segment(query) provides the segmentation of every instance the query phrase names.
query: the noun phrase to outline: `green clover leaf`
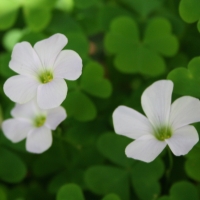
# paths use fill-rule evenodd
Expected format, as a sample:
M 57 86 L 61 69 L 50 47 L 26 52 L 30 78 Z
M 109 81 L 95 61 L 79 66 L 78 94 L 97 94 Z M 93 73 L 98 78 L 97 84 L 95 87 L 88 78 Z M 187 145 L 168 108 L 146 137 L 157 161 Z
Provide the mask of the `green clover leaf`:
M 188 67 L 189 68 L 184 68 L 180 67 L 173 70 L 169 73 L 167 78 L 173 81 L 174 83 L 174 92 L 181 95 L 188 95 L 200 98 L 200 92 L 199 88 L 200 82 L 200 67 L 199 69 L 200 63 L 200 57 L 195 57 L 189 62 Z
M 140 73 L 146 75 L 153 76 L 157 76 L 164 73 L 166 67 L 165 62 L 162 56 L 171 56 L 175 55 L 178 49 L 178 41 L 176 37 L 171 33 L 171 26 L 168 20 L 164 18 L 155 18 L 150 21 L 147 26 L 145 31 L 143 40 L 140 40 L 139 35 L 139 31 L 136 22 L 132 19 L 128 17 L 120 17 L 111 22 L 111 28 L 110 32 L 106 36 L 104 42 L 106 51 L 111 54 L 114 54 L 115 56 L 114 64 L 118 70 L 124 73 Z
M 102 195 L 110 193 L 115 193 L 125 200 L 129 200 L 129 195 L 130 197 L 129 190 L 129 176 L 128 172 L 124 170 L 119 168 L 101 165 L 91 166 L 86 172 L 85 175 L 85 179 L 86 183 L 90 190 L 97 194 Z
M 0 149 L 0 179 L 6 182 L 11 183 L 17 183 L 21 181 L 25 178 L 27 170 L 25 164 L 21 159 L 20 157 L 8 150 L 2 147 Z
M 56 0 L 30 0 L 28 1 L 24 0 L 20 1 L 16 0 L 8 0 L 10 1 L 5 0 L 1 0 L 0 3 L 0 30 L 4 30 L 9 28 L 13 25 L 16 20 L 18 11 L 21 6 L 23 8 L 25 21 L 31 30 L 35 31 L 39 31 L 43 30 L 47 26 L 50 21 L 51 17 L 51 11 L 54 7 Z
M 113 133 L 105 133 L 100 136 L 97 142 L 97 147 L 100 153 L 104 156 L 110 161 L 116 164 L 118 166 L 104 166 L 100 165 L 96 166 L 92 166 L 86 171 L 85 175 L 85 179 L 86 183 L 91 190 L 95 193 L 100 194 L 106 194 L 109 192 L 113 192 L 119 195 L 122 199 L 128 200 L 130 195 L 129 192 L 129 188 L 133 187 L 138 197 L 143 200 L 149 199 L 153 199 L 154 197 L 159 195 L 161 190 L 160 185 L 158 180 L 160 179 L 164 172 L 164 166 L 162 161 L 158 159 L 148 164 L 130 159 L 125 156 L 125 148 L 131 141 L 127 138 L 123 138 L 120 136 Z M 132 184 L 130 184 L 130 178 Z M 119 186 L 121 188 L 119 191 Z
M 82 192 L 80 187 L 78 185 L 74 184 L 67 184 L 63 186 L 59 189 L 59 190 L 57 194 L 56 200 L 83 200 L 85 199 Z
M 199 197 L 197 189 L 194 185 L 189 182 L 185 181 L 182 181 L 174 183 L 170 189 L 170 195 L 168 196 L 164 196 L 158 199 L 159 200 L 189 200 L 187 199 L 198 200 L 199 198 Z
M 92 95 L 98 97 L 102 98 L 106 98 L 110 96 L 112 91 L 112 86 L 110 81 L 104 78 L 104 67 L 99 64 L 95 62 L 90 62 L 92 63 L 87 64 L 83 70 L 83 73 L 81 77 L 81 83 L 80 83 L 83 90 Z
M 179 7 L 179 11 L 180 15 L 184 21 L 188 23 L 192 23 L 198 21 L 197 27 L 198 25 L 198 29 L 200 32 L 200 1 L 198 0 L 181 0 L 180 3 Z
M 187 156 L 187 160 L 185 164 L 185 169 L 188 176 L 194 180 L 199 181 L 200 181 L 200 175 L 199 171 L 200 165 L 200 145 L 196 145 L 188 154 Z
M 1 0 L 0 3 L 0 30 L 3 30 L 7 29 L 13 25 L 17 17 L 18 11 L 19 6 L 20 8 L 20 2 L 16 0 L 11 0 L 9 1 L 5 0 Z
M 157 9 L 163 4 L 163 0 L 133 0 L 135 1 L 129 0 L 120 0 L 128 6 L 132 8 L 143 18 L 147 17 L 148 15 Z
M 85 200 L 83 193 L 81 189 L 78 185 L 74 184 L 66 184 L 62 186 L 59 190 L 56 197 L 56 200 Z M 105 196 L 102 200 L 120 200 L 120 198 L 115 194 L 109 194 Z
M 111 132 L 109 133 L 110 132 L 103 134 L 102 134 L 97 143 L 97 147 L 101 154 L 114 163 L 120 166 L 125 167 L 130 167 L 134 164 L 134 160 L 132 159 L 127 158 L 125 154 L 125 148 L 131 141 L 131 139 L 121 136 L 119 136 Z
M 76 90 L 78 91 L 72 91 L 72 92 L 68 94 L 68 96 L 64 102 L 63 103 L 65 108 L 66 108 L 68 115 L 68 116 L 72 116 L 76 119 L 80 121 L 88 121 L 92 120 L 96 117 L 97 113 L 97 112 L 96 108 L 94 104 L 87 95 L 86 96 L 83 92 Z

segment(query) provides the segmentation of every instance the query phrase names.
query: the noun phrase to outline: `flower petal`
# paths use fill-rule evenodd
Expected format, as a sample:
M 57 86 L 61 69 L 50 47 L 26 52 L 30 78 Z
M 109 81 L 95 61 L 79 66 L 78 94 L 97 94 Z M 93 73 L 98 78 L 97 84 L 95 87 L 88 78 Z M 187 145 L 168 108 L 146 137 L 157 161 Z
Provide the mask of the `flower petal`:
M 142 95 L 142 99 L 141 100 L 143 109 L 149 120 L 155 128 L 165 125 L 168 123 L 170 111 L 171 98 L 173 87 L 173 82 L 168 80 L 162 80 L 154 83 L 146 89 Z
M 170 118 L 170 123 L 172 126 L 174 130 L 192 123 L 200 121 L 200 103 L 199 99 L 193 97 L 185 96 L 178 99 L 173 103 L 171 107 Z
M 37 54 L 30 44 L 27 42 L 23 42 L 16 44 L 13 49 L 11 57 L 11 62 L 10 60 L 9 66 L 12 70 L 22 75 L 26 75 L 37 76 L 39 68 L 41 65 L 40 59 L 39 58 Z
M 65 109 L 63 107 L 59 106 L 59 107 L 53 109 L 47 110 L 47 116 L 46 120 L 45 125 L 46 126 L 50 129 L 55 130 L 60 123 L 67 117 Z
M 54 79 L 54 80 L 48 83 L 40 85 L 38 88 L 37 95 L 37 100 L 38 104 L 41 109 L 49 109 L 57 107 L 63 102 L 66 97 L 67 93 L 67 87 L 66 82 L 62 79 Z
M 176 130 L 172 136 L 172 137 L 164 141 L 166 141 L 166 142 L 169 146 L 172 152 L 177 156 L 184 155 L 188 153 L 197 142 L 198 142 L 199 138 L 198 134 L 196 130 L 193 126 L 185 126 Z
M 56 59 L 56 58 L 60 52 L 64 47 L 67 43 L 68 41 L 65 35 L 57 33 L 50 37 L 41 41 L 37 42 L 34 46 L 34 48 L 40 58 L 41 62 L 43 66 L 43 67 L 48 68 L 52 68 Z
M 10 119 L 3 121 L 2 125 L 2 129 L 4 133 L 5 136 L 14 143 L 18 142 L 22 140 L 27 137 L 28 132 L 32 129 L 33 129 L 33 126 L 28 121 L 16 119 Z
M 147 118 L 138 112 L 132 109 L 125 106 L 118 106 L 120 107 L 116 108 L 113 114 L 113 122 L 115 131 L 117 134 L 124 135 L 133 139 L 137 139 L 137 138 L 142 136 L 143 135 L 151 134 L 152 130 L 151 125 Z
M 36 99 L 34 97 L 34 99 L 28 102 L 29 103 L 21 104 L 16 104 L 14 108 L 11 111 L 11 113 L 12 117 L 17 118 L 23 118 L 28 119 L 32 121 L 32 119 L 34 119 L 37 115 L 42 114 L 40 113 L 44 111 L 42 110 L 38 107 Z
M 48 149 L 52 144 L 52 135 L 51 131 L 47 127 L 43 126 L 44 127 L 36 128 L 32 130 L 28 133 L 26 143 L 26 147 L 27 151 L 34 153 L 42 153 Z
M 145 135 L 137 139 L 131 143 L 126 147 L 125 152 L 127 156 L 128 157 L 146 162 L 150 162 L 154 160 L 162 151 L 166 146 L 167 145 L 166 142 L 162 142 L 156 139 L 154 136 L 150 135 Z
M 82 60 L 78 54 L 75 51 L 71 50 L 63 50 L 58 56 L 54 65 L 54 73 L 55 77 L 64 78 L 70 80 L 74 80 L 78 79 L 82 72 Z
M 13 101 L 21 104 L 25 103 L 31 100 L 35 95 L 36 97 L 37 88 L 39 84 L 37 81 L 32 78 L 21 75 L 17 75 L 10 78 L 5 82 L 4 87 L 4 91 L 7 96 Z

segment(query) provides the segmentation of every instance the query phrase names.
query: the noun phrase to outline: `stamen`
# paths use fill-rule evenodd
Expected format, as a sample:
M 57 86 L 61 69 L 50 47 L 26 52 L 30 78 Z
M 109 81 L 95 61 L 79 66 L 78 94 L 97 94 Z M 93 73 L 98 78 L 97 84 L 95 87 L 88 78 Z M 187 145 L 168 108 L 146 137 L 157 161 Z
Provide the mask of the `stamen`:
M 34 120 L 34 124 L 36 127 L 40 127 L 43 126 L 46 120 L 46 117 L 43 115 L 39 116 L 37 116 Z
M 53 73 L 50 71 L 44 71 L 40 74 L 39 79 L 43 84 L 45 84 L 52 81 L 53 79 Z
M 165 141 L 163 140 L 168 139 L 172 136 L 172 132 L 171 128 L 164 126 L 156 129 L 155 130 L 154 134 L 157 139 L 161 141 Z

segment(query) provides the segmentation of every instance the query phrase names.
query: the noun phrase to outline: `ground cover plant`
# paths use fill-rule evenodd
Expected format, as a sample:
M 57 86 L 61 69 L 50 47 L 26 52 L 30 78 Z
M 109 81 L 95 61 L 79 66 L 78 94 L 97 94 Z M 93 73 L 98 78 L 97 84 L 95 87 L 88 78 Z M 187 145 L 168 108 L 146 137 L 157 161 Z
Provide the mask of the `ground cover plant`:
M 200 144 L 199 140 L 200 126 L 200 6 L 199 0 L 60 0 L 0 0 L 0 163 L 0 200 L 136 200 L 200 200 Z

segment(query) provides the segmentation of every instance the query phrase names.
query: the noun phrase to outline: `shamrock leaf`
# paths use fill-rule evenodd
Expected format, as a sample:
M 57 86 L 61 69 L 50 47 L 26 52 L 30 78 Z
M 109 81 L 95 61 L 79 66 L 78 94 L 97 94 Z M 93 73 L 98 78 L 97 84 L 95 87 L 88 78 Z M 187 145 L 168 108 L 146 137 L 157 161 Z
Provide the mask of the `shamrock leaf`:
M 188 176 L 194 180 L 199 181 L 200 181 L 200 175 L 199 171 L 200 165 L 200 145 L 196 145 L 187 156 L 187 160 L 185 164 L 185 169 Z
M 188 69 L 184 68 L 177 68 L 173 70 L 169 73 L 167 78 L 173 81 L 174 83 L 174 92 L 181 95 L 188 95 L 196 97 L 200 97 L 200 92 L 199 88 L 200 80 L 200 67 L 199 69 L 200 61 L 200 57 L 195 57 L 190 61 L 188 65 Z
M 196 187 L 189 182 L 185 181 L 180 181 L 182 182 L 176 182 L 175 185 L 174 183 L 170 189 L 170 196 L 164 196 L 158 199 L 159 200 L 186 200 L 190 199 L 194 200 L 198 200 L 199 198 L 198 192 Z
M 123 167 L 129 167 L 133 165 L 134 161 L 135 160 L 127 158 L 124 152 L 125 148 L 130 142 L 131 140 L 128 138 L 117 135 L 111 132 L 109 133 L 110 132 L 104 134 L 103 133 L 99 139 L 98 138 L 97 147 L 98 149 L 102 154 L 103 155 L 111 161 L 116 164 Z
M 198 21 L 198 29 L 200 32 L 200 1 L 198 0 L 181 0 L 180 2 L 179 9 L 180 17 L 181 15 L 182 19 L 188 23 L 194 23 L 192 22 Z
M 68 115 L 68 116 L 72 116 L 76 119 L 82 121 L 89 121 L 95 118 L 97 113 L 96 107 L 95 106 L 91 100 L 85 94 L 80 91 L 74 91 L 70 93 L 69 92 L 68 96 L 64 102 L 64 105 L 67 111 Z
M 171 26 L 168 20 L 161 18 L 155 18 L 148 23 L 146 30 L 144 34 L 144 38 L 140 41 L 139 35 L 139 31 L 137 25 L 134 20 L 128 17 L 120 17 L 111 22 L 111 28 L 110 32 L 106 35 L 104 43 L 106 49 L 108 53 L 116 55 L 115 56 L 114 64 L 117 69 L 124 73 L 139 73 L 151 76 L 156 76 L 162 74 L 166 69 L 164 58 L 160 55 L 167 56 L 171 56 L 175 55 L 178 49 L 178 41 L 176 37 L 171 34 Z
M 163 163 L 159 160 L 158 159 L 153 162 L 149 164 L 146 164 L 142 162 L 138 162 L 133 168 L 131 175 L 131 178 L 134 189 L 139 198 L 143 200 L 150 199 L 154 199 L 159 196 L 161 189 L 160 184 L 158 181 L 162 176 L 164 172 L 164 167 Z M 145 194 L 144 192 L 145 189 Z
M 24 17 L 27 24 L 31 30 L 36 31 L 40 31 L 44 29 L 48 24 L 50 22 L 51 16 L 51 11 L 53 8 L 56 1 L 57 0 L 35 0 L 24 1 L 10 0 L 12 1 L 1 0 L 0 3 L 0 29 L 5 30 L 3 29 L 7 29 L 13 25 L 16 19 L 19 8 L 22 7 L 24 12 Z
M 63 186 L 62 186 L 58 192 L 57 195 L 56 200 L 67 200 L 65 199 L 72 200 L 84 200 L 84 197 L 80 187 L 78 185 L 74 184 L 67 184 Z
M 92 95 L 95 96 L 102 98 L 106 98 L 110 96 L 112 91 L 112 86 L 109 80 L 105 79 L 104 76 L 104 67 L 99 64 L 94 62 L 90 62 L 83 70 L 83 74 L 81 78 L 81 86 L 83 90 Z
M 59 190 L 57 194 L 56 200 L 85 200 L 83 193 L 81 189 L 78 185 L 74 184 L 66 184 L 62 186 Z M 117 195 L 113 194 L 109 194 L 105 196 L 102 200 L 120 200 L 120 199 Z
M 20 5 L 19 1 L 15 0 L 11 0 L 9 1 L 5 0 L 1 0 L 0 3 L 0 30 L 4 30 L 12 26 L 14 23 L 16 19 L 18 11 L 18 9 L 20 6 Z
M 86 171 L 85 176 L 86 183 L 91 190 L 95 193 L 100 194 L 106 194 L 109 192 L 113 192 L 117 194 L 122 198 L 126 200 L 130 199 L 129 189 L 127 188 L 133 187 L 136 194 L 140 199 L 144 200 L 149 199 L 153 199 L 154 197 L 159 195 L 161 189 L 158 181 L 164 173 L 164 167 L 162 162 L 158 159 L 149 164 L 127 158 L 124 153 L 126 145 L 131 141 L 127 138 L 123 138 L 120 136 L 113 133 L 105 133 L 100 136 L 97 142 L 97 146 L 99 151 L 110 161 L 116 164 L 118 166 L 102 166 L 100 165 L 91 167 Z M 131 180 L 132 184 L 128 181 Z M 119 191 L 119 186 L 121 188 Z M 148 182 L 146 181 L 148 178 Z
M 115 193 L 125 200 L 129 200 L 129 179 L 128 172 L 122 169 L 114 167 L 99 165 L 97 166 L 93 166 L 88 169 L 85 174 L 85 180 L 88 187 L 95 193 L 101 195 L 111 193 Z
M 140 16 L 144 18 L 146 17 L 152 12 L 158 8 L 163 4 L 163 0 L 133 0 L 135 1 L 129 0 L 120 0 L 128 6 L 134 9 Z
M 25 178 L 27 170 L 26 171 L 26 167 L 23 161 L 17 155 L 6 149 L 1 147 L 0 150 L 0 179 L 6 182 L 11 183 L 17 183 L 21 181 Z
M 84 0 L 86 1 L 78 0 L 74 0 L 75 6 L 81 9 L 85 9 L 97 3 L 99 1 L 95 0 Z

